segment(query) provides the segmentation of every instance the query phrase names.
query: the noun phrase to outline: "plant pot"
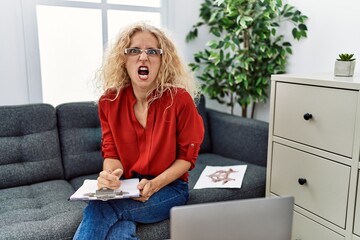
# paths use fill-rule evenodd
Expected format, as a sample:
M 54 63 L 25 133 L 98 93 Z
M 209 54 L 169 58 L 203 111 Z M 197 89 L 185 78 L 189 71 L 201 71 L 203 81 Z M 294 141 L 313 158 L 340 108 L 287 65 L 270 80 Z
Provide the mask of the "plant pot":
M 349 77 L 353 76 L 355 68 L 355 61 L 336 61 L 334 70 L 335 76 L 340 76 Z

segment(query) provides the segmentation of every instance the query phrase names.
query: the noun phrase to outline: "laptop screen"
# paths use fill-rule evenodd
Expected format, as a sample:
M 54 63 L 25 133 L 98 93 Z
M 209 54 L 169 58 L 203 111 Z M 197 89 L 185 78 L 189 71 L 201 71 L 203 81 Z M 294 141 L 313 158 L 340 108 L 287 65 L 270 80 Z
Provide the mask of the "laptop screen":
M 259 198 L 211 203 L 190 205 L 181 206 L 172 208 L 170 213 L 171 235 L 171 240 L 220 240 L 237 240 L 241 239 L 248 240 L 290 240 L 292 224 L 294 199 L 293 197 L 275 197 L 273 198 Z

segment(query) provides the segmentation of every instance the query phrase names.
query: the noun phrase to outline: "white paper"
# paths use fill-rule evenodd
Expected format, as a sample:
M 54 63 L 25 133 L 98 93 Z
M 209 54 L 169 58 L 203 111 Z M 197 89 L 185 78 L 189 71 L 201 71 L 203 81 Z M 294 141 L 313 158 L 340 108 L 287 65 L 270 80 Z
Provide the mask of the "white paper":
M 233 166 L 206 166 L 195 185 L 193 189 L 214 188 L 241 188 L 242 182 L 246 171 L 247 165 L 235 165 Z
M 70 200 L 103 200 L 96 197 L 92 197 L 86 195 L 89 193 L 95 193 L 98 188 L 97 187 L 97 180 L 92 180 L 86 179 L 83 184 L 70 198 Z M 137 188 L 138 182 L 139 184 L 139 179 L 135 178 L 131 179 L 127 179 L 121 180 L 121 184 L 120 188 L 116 189 L 115 192 L 121 192 L 121 190 L 124 194 L 120 196 L 117 196 L 113 198 L 112 199 L 117 199 L 127 198 L 138 197 L 140 196 L 140 192 Z M 112 200 L 108 199 L 106 200 Z

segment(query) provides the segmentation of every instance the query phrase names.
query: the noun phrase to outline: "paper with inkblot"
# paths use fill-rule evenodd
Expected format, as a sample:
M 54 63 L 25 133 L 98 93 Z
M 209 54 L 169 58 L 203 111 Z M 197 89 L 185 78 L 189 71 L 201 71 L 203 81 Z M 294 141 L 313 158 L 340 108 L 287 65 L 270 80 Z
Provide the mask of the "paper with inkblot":
M 214 188 L 241 188 L 243 179 L 246 171 L 247 165 L 235 165 L 233 166 L 206 166 L 195 185 L 193 189 Z

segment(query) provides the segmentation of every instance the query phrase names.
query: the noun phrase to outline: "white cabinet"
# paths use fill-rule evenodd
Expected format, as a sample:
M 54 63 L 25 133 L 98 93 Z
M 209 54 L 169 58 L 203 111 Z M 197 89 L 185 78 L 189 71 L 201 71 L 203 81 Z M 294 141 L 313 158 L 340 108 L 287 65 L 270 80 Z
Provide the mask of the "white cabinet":
M 339 234 L 335 232 L 330 229 L 325 227 L 310 219 L 296 212 L 294 212 L 293 226 L 292 233 L 292 239 L 295 240 L 305 239 L 310 240 L 318 240 L 322 239 L 331 240 L 344 240 L 345 238 Z
M 356 203 L 355 218 L 354 223 L 354 232 L 360 239 L 360 176 L 358 176 L 358 186 L 356 200 L 357 198 Z
M 329 239 L 340 239 L 347 240 L 360 238 L 360 181 L 358 185 L 360 144 L 360 77 L 346 78 L 337 78 L 330 75 L 297 76 L 284 74 L 272 76 L 271 86 L 269 130 L 269 137 L 266 196 L 285 196 L 290 195 L 295 197 L 293 232 L 292 240 Z

